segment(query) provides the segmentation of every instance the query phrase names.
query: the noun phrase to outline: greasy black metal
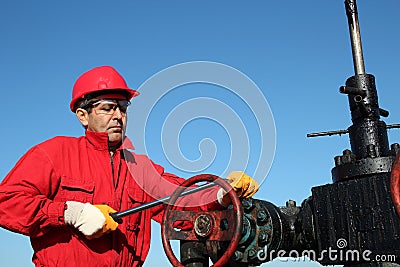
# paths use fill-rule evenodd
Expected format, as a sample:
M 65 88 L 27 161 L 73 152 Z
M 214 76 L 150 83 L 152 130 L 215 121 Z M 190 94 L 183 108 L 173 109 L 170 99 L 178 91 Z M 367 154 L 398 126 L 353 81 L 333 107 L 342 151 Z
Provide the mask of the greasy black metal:
M 289 248 L 296 236 L 294 226 L 299 210 L 293 202 L 288 202 L 286 207 L 281 209 L 269 202 L 255 199 L 243 199 L 242 204 L 244 211 L 243 227 L 240 242 L 233 256 L 229 261 L 228 266 L 233 267 L 237 267 L 256 266 L 268 261 L 277 254 L 278 251 L 285 248 Z M 212 261 L 218 259 L 222 253 L 226 250 L 227 242 L 215 242 L 207 242 L 207 250 Z
M 304 246 L 306 242 L 302 242 L 304 238 L 304 232 L 301 236 L 300 229 L 307 229 L 304 227 L 298 227 L 299 221 L 299 216 L 301 209 L 300 207 L 296 206 L 296 202 L 292 200 L 288 200 L 285 207 L 281 207 L 280 209 L 288 225 L 288 229 L 283 229 L 286 233 L 284 240 L 286 242 L 281 245 L 281 248 L 287 251 L 293 250 L 300 249 Z
M 110 216 L 117 222 L 121 224 L 122 220 L 121 218 L 150 208 L 164 204 L 168 203 L 168 201 L 170 201 L 171 196 L 166 196 L 168 197 L 161 198 L 148 203 L 123 211 L 110 214 Z M 209 183 L 183 192 L 180 196 L 181 197 L 201 191 L 207 189 L 216 185 L 216 184 L 213 183 Z
M 363 98 L 361 95 L 357 95 L 353 97 L 354 102 L 356 103 L 359 111 L 363 116 L 368 116 L 369 114 L 369 112 L 366 105 L 365 104 L 363 100 L 364 96 Z
M 386 124 L 380 120 L 380 116 L 387 117 L 389 112 L 379 107 L 378 98 L 374 76 L 365 73 L 358 19 L 357 8 L 355 0 L 345 0 L 345 7 L 348 20 L 353 54 L 353 60 L 355 75 L 346 80 L 346 87 L 341 87 L 340 91 L 347 94 L 351 113 L 352 125 L 348 128 L 351 150 L 346 149 L 341 156 L 335 156 L 335 166 L 332 170 L 332 179 L 335 183 L 312 188 L 312 196 L 303 205 L 311 212 L 312 217 L 308 219 L 315 229 L 314 236 L 309 234 L 305 239 L 317 244 L 317 260 L 324 265 L 344 264 L 346 266 L 367 266 L 399 266 L 400 260 L 400 224 L 390 194 L 390 175 L 395 156 L 398 150 L 398 145 L 389 146 Z M 393 256 L 385 263 L 375 261 L 377 255 Z M 338 257 L 330 257 L 322 251 L 336 250 Z M 307 220 L 307 216 L 299 215 L 299 222 L 302 217 Z M 363 255 L 366 250 L 368 254 L 366 259 Z
M 367 253 L 368 258 L 374 260 L 376 255 L 395 256 L 395 262 L 400 263 L 400 222 L 389 194 L 390 185 L 389 174 L 382 174 L 372 175 L 366 178 L 349 180 L 344 182 L 336 183 L 312 188 L 312 197 L 308 200 L 313 208 L 314 220 L 318 250 L 318 255 L 324 255 L 326 256 L 317 260 L 324 265 L 332 264 L 347 264 L 367 262 L 362 256 L 362 253 Z M 346 257 L 345 254 L 340 258 L 340 251 L 344 252 L 351 251 L 357 251 L 359 258 Z M 321 252 L 330 250 L 337 250 L 337 259 L 330 258 L 327 254 Z
M 220 178 L 214 175 L 202 174 L 204 175 L 198 175 L 184 181 L 174 192 L 171 196 L 168 204 L 164 212 L 163 223 L 161 226 L 162 243 L 167 256 L 173 266 L 183 266 L 175 256 L 173 252 L 169 241 L 179 234 L 176 234 L 179 232 L 192 232 L 187 236 L 195 236 L 197 241 L 207 242 L 209 240 L 220 240 L 224 238 L 220 233 L 223 232 L 229 232 L 233 234 L 230 237 L 230 242 L 226 250 L 219 259 L 215 262 L 214 267 L 222 267 L 227 263 L 234 253 L 240 239 L 243 219 L 243 208 L 235 192 L 227 182 Z M 207 214 L 213 221 L 213 226 L 212 233 L 205 238 L 199 236 L 194 233 L 193 229 L 177 231 L 174 228 L 174 223 L 179 220 L 182 221 L 186 221 L 194 226 L 194 221 L 189 219 L 194 217 L 191 211 L 176 213 L 172 210 L 178 198 L 187 187 L 195 183 L 202 182 L 204 181 L 213 182 L 223 188 L 228 194 L 231 200 L 233 207 L 230 211 L 234 216 L 235 220 L 229 220 L 225 218 L 216 218 L 222 213 L 214 213 L 209 211 L 205 212 L 199 212 L 196 218 Z M 229 238 L 224 239 L 229 241 Z
M 318 251 L 317 236 L 316 238 L 317 231 L 315 223 L 315 217 L 314 213 L 315 209 L 313 205 L 313 200 L 312 202 L 313 197 L 312 196 L 305 200 L 304 200 L 297 215 L 297 218 L 293 218 L 294 223 L 290 226 L 294 229 L 294 235 L 292 245 L 293 249 L 300 252 L 307 251 Z M 292 215 L 296 217 L 296 214 Z
M 354 88 L 359 88 L 366 92 L 365 96 L 357 95 L 356 96 L 350 95 L 348 97 L 353 124 L 348 129 L 350 140 L 351 150 L 345 150 L 342 156 L 335 157 L 335 166 L 332 170 L 332 178 L 334 182 L 338 182 L 353 179 L 364 178 L 374 174 L 383 173 L 390 173 L 394 158 L 395 152 L 389 149 L 386 124 L 380 120 L 380 111 L 374 76 L 367 74 L 350 77 L 347 81 L 345 85 Z
M 399 144 L 394 144 L 389 148 L 387 129 L 400 127 L 396 125 L 387 125 L 379 118 L 388 116 L 389 112 L 379 107 L 374 75 L 365 74 L 356 2 L 355 0 L 346 0 L 345 4 L 350 33 L 355 75 L 346 80 L 346 85 L 340 88 L 341 93 L 347 94 L 351 113 L 352 124 L 347 130 L 350 140 L 351 149 L 344 150 L 342 155 L 334 157 L 335 166 L 332 170 L 332 179 L 334 183 L 312 188 L 312 196 L 303 202 L 299 212 L 290 221 L 294 230 L 294 238 L 288 246 L 303 252 L 310 248 L 316 252 L 316 260 L 324 265 L 332 265 L 343 264 L 347 267 L 356 267 L 400 266 L 400 221 L 392 197 L 398 197 L 400 202 L 399 189 L 390 191 L 392 166 L 396 155 L 399 150 Z M 331 135 L 336 132 L 315 133 L 314 136 Z M 385 255 L 386 260 L 378 260 L 377 255 Z M 328 251 L 336 252 L 335 257 L 330 257 Z M 344 133 L 344 130 L 338 132 Z
M 385 110 L 386 109 L 379 108 L 379 112 L 380 116 L 384 117 L 388 117 L 389 115 L 389 111 Z M 386 129 L 388 129 L 388 125 L 387 124 Z
M 355 157 L 346 163 L 343 162 L 346 155 L 336 157 L 335 160 L 336 167 L 332 169 L 332 178 L 334 182 L 360 178 L 367 177 L 373 174 L 386 174 L 390 173 L 393 163 L 394 157 L 376 157 L 376 152 L 374 146 L 370 146 L 370 153 L 372 157 L 356 160 L 355 161 Z
M 366 91 L 359 88 L 352 87 L 348 86 L 341 86 L 339 89 L 340 93 L 344 94 L 353 95 L 359 95 L 363 97 L 366 95 Z
M 376 89 L 374 76 L 367 74 L 363 75 L 359 75 L 351 77 L 346 81 L 346 85 L 353 86 L 358 88 L 362 88 L 368 93 L 359 102 L 365 106 L 366 112 L 360 110 L 360 104 L 351 96 L 349 96 L 349 103 L 353 125 L 349 127 L 350 142 L 353 153 L 357 155 L 358 158 L 363 158 L 368 157 L 366 146 L 370 144 L 374 144 L 377 150 L 378 156 L 388 156 L 389 148 L 386 128 L 386 124 L 382 121 L 379 120 L 380 116 L 377 93 Z
M 209 265 L 209 258 L 206 252 L 205 245 L 205 244 L 201 242 L 187 241 L 180 241 L 180 255 L 181 263 L 186 267 L 208 267 Z

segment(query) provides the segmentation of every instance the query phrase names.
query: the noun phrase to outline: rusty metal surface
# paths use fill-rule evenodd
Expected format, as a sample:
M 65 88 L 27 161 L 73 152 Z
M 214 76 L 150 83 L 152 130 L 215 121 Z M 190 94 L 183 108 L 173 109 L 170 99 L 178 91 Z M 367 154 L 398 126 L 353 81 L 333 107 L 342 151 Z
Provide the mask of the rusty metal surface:
M 201 174 L 193 177 L 183 182 L 171 196 L 170 201 L 165 210 L 161 229 L 162 233 L 162 241 L 165 252 L 168 258 L 173 266 L 184 266 L 176 257 L 173 252 L 169 241 L 176 237 L 184 237 L 185 235 L 180 236 L 173 228 L 173 224 L 177 219 L 181 220 L 184 218 L 195 226 L 195 220 L 201 216 L 207 215 L 211 222 L 214 220 L 210 235 L 202 238 L 204 243 L 213 236 L 221 238 L 227 238 L 220 232 L 227 232 L 222 222 L 227 218 L 226 213 L 218 212 L 199 212 L 197 215 L 191 212 L 177 213 L 173 209 L 177 199 L 187 187 L 196 183 L 206 181 L 215 183 L 223 188 L 229 195 L 233 205 L 233 209 L 226 212 L 233 213 L 234 222 L 235 222 L 233 227 L 229 226 L 228 228 L 232 229 L 232 233 L 231 240 L 226 250 L 222 255 L 215 263 L 212 267 L 220 267 L 225 266 L 234 253 L 240 240 L 243 220 L 243 208 L 234 190 L 232 190 L 229 184 L 222 179 L 216 176 L 207 174 Z M 194 240 L 200 240 L 199 236 L 193 231 L 189 231 L 188 237 L 195 238 Z M 232 220 L 227 222 L 232 224 Z M 222 219 L 218 216 L 222 215 Z M 215 222 L 221 222 L 218 224 Z
M 166 234 L 168 239 L 173 240 L 180 240 L 203 241 L 206 236 L 208 240 L 223 241 L 230 241 L 232 237 L 234 229 L 234 225 L 236 218 L 236 214 L 231 210 L 200 212 L 191 211 L 171 210 L 168 215 L 166 219 L 168 221 L 166 229 Z M 185 230 L 175 229 L 173 226 L 174 222 L 179 221 L 186 221 L 191 222 L 195 224 L 201 216 L 207 216 L 210 220 L 210 233 L 205 236 L 201 235 L 195 232 L 196 227 L 191 228 L 193 229 Z M 226 227 L 219 227 L 222 225 L 226 225 Z

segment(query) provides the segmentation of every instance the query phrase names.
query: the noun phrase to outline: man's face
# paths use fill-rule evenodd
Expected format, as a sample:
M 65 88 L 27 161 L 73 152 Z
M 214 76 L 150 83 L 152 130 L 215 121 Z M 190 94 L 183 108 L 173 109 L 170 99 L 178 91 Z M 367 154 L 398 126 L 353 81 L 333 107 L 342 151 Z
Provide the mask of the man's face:
M 83 125 L 90 131 L 97 132 L 107 132 L 110 145 L 115 145 L 121 142 L 125 134 L 126 130 L 127 116 L 126 111 L 127 102 L 130 103 L 125 98 L 121 97 L 121 99 L 109 98 L 105 96 L 99 95 L 93 103 L 91 112 L 85 114 L 85 118 L 83 121 L 78 117 Z

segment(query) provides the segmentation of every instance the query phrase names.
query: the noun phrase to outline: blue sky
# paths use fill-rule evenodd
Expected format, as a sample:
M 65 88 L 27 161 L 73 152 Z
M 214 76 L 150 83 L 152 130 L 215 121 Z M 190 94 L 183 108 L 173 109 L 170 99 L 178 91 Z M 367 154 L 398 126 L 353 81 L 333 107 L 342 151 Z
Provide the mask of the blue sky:
M 306 134 L 312 132 L 345 129 L 351 124 L 347 97 L 338 93 L 338 88 L 354 73 L 346 18 L 343 1 L 322 0 L 284 1 L 113 1 L 98 0 L 82 1 L 14 1 L 2 2 L 0 10 L 0 69 L 4 111 L 0 136 L 0 179 L 3 179 L 21 156 L 33 145 L 57 135 L 79 136 L 83 134 L 82 128 L 68 108 L 73 82 L 83 72 L 98 65 L 112 65 L 122 73 L 131 87 L 143 89 L 141 96 L 134 100 L 132 107 L 133 117 L 135 106 L 150 100 L 153 90 L 143 85 L 149 78 L 169 67 L 191 61 L 208 61 L 232 67 L 245 75 L 258 86 L 269 105 L 276 131 L 276 151 L 268 177 L 254 177 L 264 181 L 256 197 L 282 206 L 289 198 L 300 202 L 311 194 L 311 187 L 332 182 L 330 171 L 334 164 L 333 158 L 349 146 L 347 135 L 307 139 Z M 400 58 L 399 1 L 394 0 L 359 1 L 358 5 L 361 31 L 367 73 L 375 74 L 380 106 L 390 111 L 390 117 L 383 119 L 388 124 L 399 123 L 398 76 Z M 192 98 L 206 97 L 220 100 L 237 112 L 250 138 L 249 160 L 248 171 L 254 173 L 254 159 L 268 165 L 268 159 L 258 159 L 261 152 L 256 140 L 261 138 L 252 112 L 256 107 L 246 106 L 242 100 L 212 84 L 187 84 L 167 94 L 149 116 L 149 130 L 145 132 L 147 151 L 153 160 L 165 166 L 168 171 L 185 175 L 169 161 L 164 153 L 160 133 L 167 114 L 180 103 Z M 234 134 L 227 131 L 232 125 L 221 125 L 211 120 L 194 120 L 183 127 L 179 139 L 180 150 L 189 160 L 196 160 L 201 154 L 198 149 L 200 139 L 211 138 L 216 146 L 215 162 L 203 171 L 221 173 L 228 162 L 229 152 L 233 145 L 228 138 Z M 32 252 L 27 238 L 0 229 L 0 253 L 4 266 L 29 266 Z M 159 226 L 155 224 L 151 250 L 146 266 L 167 266 L 160 240 Z M 309 263 L 285 263 L 273 262 L 264 266 L 310 266 Z M 389 143 L 399 142 L 399 130 L 389 130 Z M 135 140 L 136 129 L 135 118 L 131 118 L 133 130 L 127 133 Z M 205 148 L 213 150 L 213 144 L 205 142 Z M 234 157 L 242 156 L 236 149 Z

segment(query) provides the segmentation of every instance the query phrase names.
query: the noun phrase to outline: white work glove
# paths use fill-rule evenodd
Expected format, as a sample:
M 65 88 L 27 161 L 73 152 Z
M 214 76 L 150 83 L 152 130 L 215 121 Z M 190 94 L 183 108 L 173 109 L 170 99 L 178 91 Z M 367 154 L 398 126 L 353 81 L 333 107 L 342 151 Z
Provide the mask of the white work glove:
M 64 212 L 64 220 L 65 224 L 71 225 L 78 229 L 82 233 L 86 236 L 90 236 L 94 234 L 102 228 L 106 220 L 106 219 L 101 211 L 93 205 L 89 203 L 84 203 L 73 201 L 66 201 L 67 208 Z

